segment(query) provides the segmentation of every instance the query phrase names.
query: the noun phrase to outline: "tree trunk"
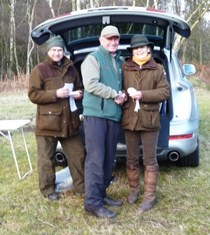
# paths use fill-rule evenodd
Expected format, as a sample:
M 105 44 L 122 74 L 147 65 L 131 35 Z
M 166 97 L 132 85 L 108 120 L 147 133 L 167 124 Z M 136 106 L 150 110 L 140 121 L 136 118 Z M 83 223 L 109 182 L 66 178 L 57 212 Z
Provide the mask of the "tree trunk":
M 34 46 L 34 42 L 32 41 L 31 36 L 32 26 L 34 18 L 34 13 L 37 0 L 35 0 L 34 1 L 33 5 L 31 9 L 31 6 L 32 2 L 30 2 L 34 0 L 28 0 L 30 1 L 27 2 L 27 15 L 29 28 L 28 32 L 29 31 L 28 37 L 27 52 L 26 70 L 26 75 L 29 75 L 30 73 L 30 60 L 31 54 L 33 50 Z
M 80 0 L 75 1 L 77 2 L 77 10 L 76 8 L 77 11 L 81 10 L 81 7 Z
M 197 18 L 198 19 L 194 20 L 193 24 L 191 24 L 191 31 L 195 28 L 200 21 L 201 17 L 202 19 L 204 15 L 205 15 L 208 10 L 210 6 L 210 4 L 204 5 L 206 2 L 207 1 L 203 1 L 203 2 L 196 7 L 196 8 L 191 14 L 188 18 L 187 21 L 188 22 L 192 19 L 195 14 L 197 14 Z M 177 36 L 174 43 L 174 49 L 177 53 L 179 51 L 180 47 L 183 43 L 185 40 L 185 38 L 181 38 L 181 36 L 177 35 Z M 201 11 L 201 13 L 197 13 L 200 11 Z
M 12 68 L 14 60 L 13 60 L 14 44 L 14 29 L 15 25 L 14 27 L 15 22 L 14 15 L 14 10 L 15 0 L 10 0 L 10 50 L 8 71 L 8 77 L 11 78 L 12 74 Z
M 51 13 L 52 13 L 52 17 L 55 17 L 55 12 L 52 5 L 53 0 L 46 0 L 49 6 Z
M 75 2 L 77 0 L 73 0 L 71 1 L 72 3 L 72 11 L 75 11 L 76 10 L 75 5 L 76 5 Z
M 202 52 L 203 50 L 202 37 L 200 37 L 199 44 L 199 61 L 200 59 L 199 63 L 202 64 L 203 64 L 203 53 Z

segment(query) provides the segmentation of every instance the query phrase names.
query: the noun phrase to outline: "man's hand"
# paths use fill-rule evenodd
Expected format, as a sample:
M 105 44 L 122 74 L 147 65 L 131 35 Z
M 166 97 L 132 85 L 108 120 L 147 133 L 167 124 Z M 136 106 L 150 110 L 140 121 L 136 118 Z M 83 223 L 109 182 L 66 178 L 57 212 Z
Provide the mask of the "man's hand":
M 74 99 L 78 100 L 82 98 L 83 96 L 83 91 L 81 90 L 77 90 L 75 91 L 74 91 L 73 95 Z
M 56 92 L 56 96 L 59 98 L 65 98 L 69 97 L 69 92 L 68 88 L 64 87 L 57 89 Z
M 125 93 L 119 92 L 118 96 L 114 99 L 115 103 L 119 105 L 122 105 L 127 99 L 127 97 Z

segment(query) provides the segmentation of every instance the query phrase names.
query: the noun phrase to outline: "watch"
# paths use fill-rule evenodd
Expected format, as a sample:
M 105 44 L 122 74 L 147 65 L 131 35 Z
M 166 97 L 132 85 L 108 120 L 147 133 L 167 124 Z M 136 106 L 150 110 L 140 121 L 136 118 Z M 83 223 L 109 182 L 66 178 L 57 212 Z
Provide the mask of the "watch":
M 119 98 L 119 94 L 117 94 L 114 99 L 114 100 Z

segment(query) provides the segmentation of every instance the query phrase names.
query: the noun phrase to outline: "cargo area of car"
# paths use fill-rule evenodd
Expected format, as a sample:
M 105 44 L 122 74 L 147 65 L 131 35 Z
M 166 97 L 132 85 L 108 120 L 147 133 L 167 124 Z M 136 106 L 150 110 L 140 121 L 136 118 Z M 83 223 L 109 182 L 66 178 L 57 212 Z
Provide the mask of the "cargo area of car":
M 168 100 L 160 104 L 160 109 L 161 127 L 162 127 L 159 135 L 158 148 L 157 153 L 168 147 L 169 135 L 169 131 L 170 121 L 172 116 L 171 112 L 172 108 L 170 107 L 171 103 L 170 98 Z M 120 159 L 125 160 L 126 149 L 125 148 L 125 143 L 124 132 L 122 128 L 120 132 L 118 146 L 116 156 L 117 160 L 120 161 Z M 79 53 L 73 56 L 70 58 L 74 60 L 74 64 L 82 80 L 81 71 L 81 65 L 88 53 Z M 166 55 L 165 55 L 159 51 L 154 51 L 153 55 L 156 62 L 162 64 L 168 77 L 168 71 L 167 64 L 168 64 Z M 123 59 L 127 59 L 130 56 L 126 50 L 124 50 L 121 52 Z M 77 105 L 80 111 L 81 114 L 82 112 L 82 103 L 81 101 L 77 101 Z M 80 133 L 84 141 L 83 123 L 82 125 L 81 123 Z M 142 151 L 140 149 L 140 156 Z M 170 81 L 169 77 L 167 81 Z

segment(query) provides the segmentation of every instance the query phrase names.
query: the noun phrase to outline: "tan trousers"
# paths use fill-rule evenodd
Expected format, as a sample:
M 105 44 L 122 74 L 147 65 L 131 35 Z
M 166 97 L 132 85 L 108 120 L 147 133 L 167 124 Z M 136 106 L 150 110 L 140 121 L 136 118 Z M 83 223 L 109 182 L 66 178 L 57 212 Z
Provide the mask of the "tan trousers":
M 127 147 L 126 168 L 129 185 L 132 190 L 139 190 L 140 165 L 139 162 L 139 152 L 140 144 L 142 144 L 143 148 L 143 164 L 145 167 L 148 166 L 156 166 L 158 165 L 156 155 L 157 142 L 158 140 L 159 132 L 147 132 L 133 131 L 125 130 L 125 136 Z

